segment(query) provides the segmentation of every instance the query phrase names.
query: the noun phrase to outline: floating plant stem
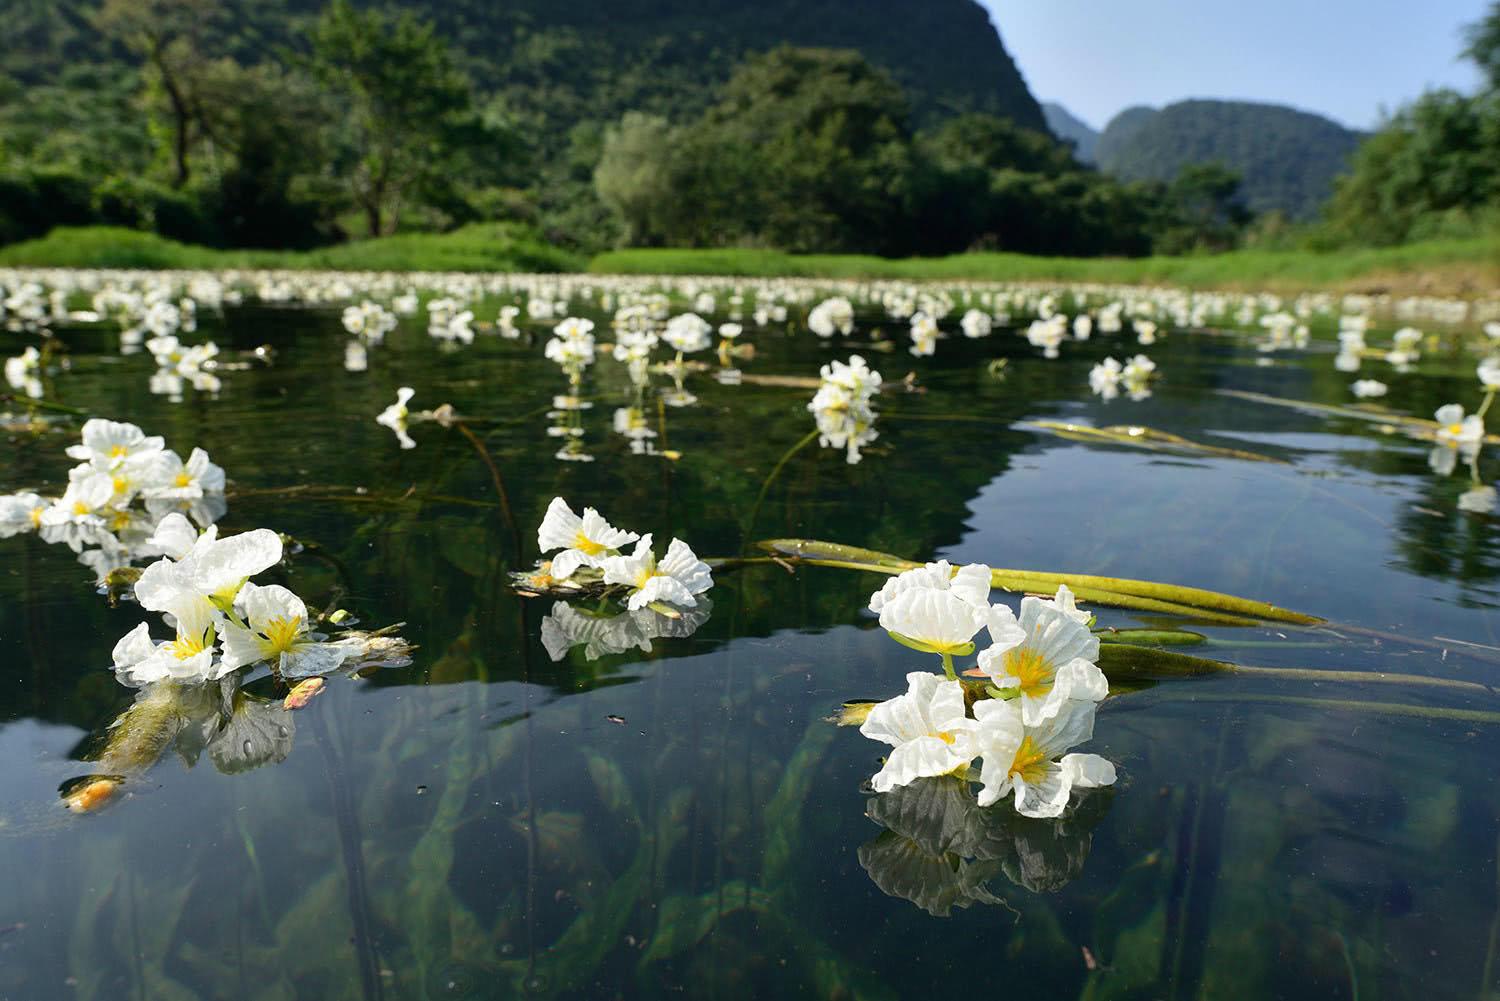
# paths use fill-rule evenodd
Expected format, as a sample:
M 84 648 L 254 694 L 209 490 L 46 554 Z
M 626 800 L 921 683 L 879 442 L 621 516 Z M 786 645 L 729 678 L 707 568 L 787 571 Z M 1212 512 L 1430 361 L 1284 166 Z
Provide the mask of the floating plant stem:
M 1320 625 L 1324 620 L 1262 602 L 1202 589 L 1147 581 L 1091 575 L 1004 569 L 992 570 L 993 585 L 1007 591 L 1053 595 L 1061 585 L 1067 585 L 1080 600 L 1117 607 L 1163 612 L 1237 625 L 1253 625 L 1266 620 L 1298 625 Z M 757 546 L 788 561 L 890 574 L 897 574 L 922 564 L 873 550 L 816 540 L 775 539 L 758 542 Z
M 1137 425 L 1123 425 L 1104 427 L 1046 420 L 1028 422 L 1019 427 L 1047 431 L 1069 440 L 1106 444 L 1115 444 L 1161 452 L 1280 464 L 1287 465 L 1286 460 L 1253 452 L 1201 444 L 1168 432 Z
M 1244 665 L 1175 653 L 1160 649 L 1123 643 L 1101 642 L 1099 664 L 1109 681 L 1160 680 L 1175 678 L 1219 676 L 1349 684 L 1387 684 L 1439 688 L 1471 695 L 1492 696 L 1497 694 L 1493 687 L 1476 682 L 1422 675 L 1376 671 L 1354 671 Z
M 1500 724 L 1500 712 L 1362 700 L 1329 699 L 1303 696 L 1291 696 L 1254 693 L 1179 693 L 1167 688 L 1153 689 L 1155 699 L 1159 701 L 1226 702 L 1248 702 L 1316 708 L 1469 723 Z

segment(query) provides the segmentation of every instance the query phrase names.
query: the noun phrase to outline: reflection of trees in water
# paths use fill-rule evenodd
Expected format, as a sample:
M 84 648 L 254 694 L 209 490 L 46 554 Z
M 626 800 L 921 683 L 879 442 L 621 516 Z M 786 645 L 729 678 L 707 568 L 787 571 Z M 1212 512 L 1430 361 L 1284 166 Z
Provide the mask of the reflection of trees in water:
M 1006 802 L 990 808 L 980 808 L 967 782 L 953 777 L 926 778 L 868 800 L 867 816 L 886 829 L 857 850 L 860 863 L 883 893 L 911 901 L 934 916 L 947 917 L 954 907 L 1003 903 L 986 885 L 1001 875 L 1019 887 L 1036 893 L 1057 891 L 1081 874 L 1092 843 L 1092 832 L 1108 812 L 1114 794 L 1110 789 L 1088 790 L 1077 797 L 1066 816 L 1048 821 L 1022 817 Z

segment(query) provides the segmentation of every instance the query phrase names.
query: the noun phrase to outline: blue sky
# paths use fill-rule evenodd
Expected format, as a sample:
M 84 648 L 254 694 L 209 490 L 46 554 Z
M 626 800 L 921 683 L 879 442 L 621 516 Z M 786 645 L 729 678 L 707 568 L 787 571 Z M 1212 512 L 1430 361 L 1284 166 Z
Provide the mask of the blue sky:
M 1134 104 L 1161 105 L 1189 97 L 1232 98 L 1287 104 L 1326 115 L 1354 128 L 1370 128 L 1378 122 L 1382 108 L 1393 109 L 1431 86 L 1446 85 L 1469 91 L 1478 84 L 1478 73 L 1459 59 L 1462 26 L 1479 19 L 1489 7 L 1487 0 L 1202 0 L 980 0 L 990 10 L 1005 43 L 1038 100 L 1059 102 L 1097 129 L 1116 113 Z

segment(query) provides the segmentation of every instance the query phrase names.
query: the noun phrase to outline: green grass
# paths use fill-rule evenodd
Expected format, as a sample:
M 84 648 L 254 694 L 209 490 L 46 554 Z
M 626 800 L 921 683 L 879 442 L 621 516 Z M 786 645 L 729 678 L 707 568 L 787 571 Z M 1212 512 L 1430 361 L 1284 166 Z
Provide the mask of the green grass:
M 1331 252 L 1245 250 L 1215 255 L 1129 259 L 1048 258 L 1006 253 L 976 253 L 937 258 L 889 259 L 857 255 L 795 255 L 766 250 L 734 249 L 706 250 L 642 249 L 608 252 L 587 263 L 593 273 L 775 276 L 864 279 L 935 280 L 1054 281 L 1173 285 L 1192 288 L 1299 290 L 1352 289 L 1398 293 L 1485 294 L 1500 290 L 1500 236 L 1429 241 L 1400 247 Z M 548 245 L 525 227 L 495 223 L 471 225 L 447 234 L 407 234 L 305 251 L 220 250 L 184 244 L 139 231 L 106 227 L 58 228 L 42 238 L 0 248 L 0 266 L 178 269 L 268 268 L 373 271 L 577 271 L 586 263 L 570 253 Z
M 503 224 L 474 224 L 446 234 L 409 234 L 359 241 L 308 251 L 219 250 L 181 243 L 148 233 L 113 227 L 57 228 L 44 237 L 0 248 L 0 266 L 171 269 L 272 268 L 374 271 L 577 271 L 584 265 L 580 258 L 544 243 L 524 228 Z
M 647 249 L 613 251 L 593 258 L 589 270 L 600 273 L 780 276 L 863 279 L 929 280 L 1054 281 L 1136 284 L 1157 283 L 1196 288 L 1323 288 L 1364 284 L 1370 287 L 1422 286 L 1432 291 L 1492 291 L 1500 287 L 1500 237 L 1416 243 L 1400 247 L 1331 252 L 1243 250 L 1214 255 L 1138 258 L 1052 258 L 1006 253 L 976 253 L 937 258 L 889 259 L 857 255 L 795 255 L 765 250 L 733 249 L 705 250 Z

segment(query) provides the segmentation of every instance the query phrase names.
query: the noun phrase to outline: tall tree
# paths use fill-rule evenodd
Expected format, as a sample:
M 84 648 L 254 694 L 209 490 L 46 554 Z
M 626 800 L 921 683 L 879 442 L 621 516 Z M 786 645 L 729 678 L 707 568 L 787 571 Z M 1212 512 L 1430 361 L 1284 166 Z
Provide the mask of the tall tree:
M 448 47 L 431 25 L 410 15 L 378 10 L 357 11 L 345 0 L 333 0 L 312 31 L 312 70 L 349 108 L 344 144 L 346 152 L 348 194 L 365 216 L 370 236 L 393 232 L 403 203 L 417 188 L 440 183 L 455 151 L 472 145 L 479 125 L 468 80 L 455 66 Z
M 210 61 L 205 45 L 221 7 L 212 0 L 105 0 L 94 21 L 99 30 L 123 44 L 143 60 L 155 84 L 160 87 L 168 107 L 174 185 L 185 186 L 191 174 L 190 154 L 203 114 L 203 104 L 199 90 L 205 67 Z

